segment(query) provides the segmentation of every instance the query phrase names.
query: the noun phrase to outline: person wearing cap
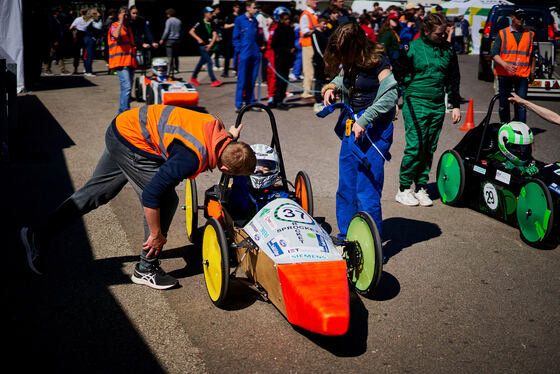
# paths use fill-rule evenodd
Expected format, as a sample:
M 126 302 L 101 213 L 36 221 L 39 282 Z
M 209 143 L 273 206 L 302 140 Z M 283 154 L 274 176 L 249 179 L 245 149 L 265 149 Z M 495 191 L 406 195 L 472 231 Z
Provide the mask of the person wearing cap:
M 179 49 L 182 36 L 182 21 L 175 17 L 176 11 L 172 8 L 166 9 L 166 15 L 167 19 L 165 24 L 165 28 L 159 43 L 162 46 L 165 42 L 166 53 L 168 61 L 168 75 L 173 77 L 174 73 L 179 73 Z
M 211 87 L 220 87 L 223 83 L 215 78 L 213 71 L 212 59 L 211 58 L 212 49 L 217 42 L 218 38 L 214 23 L 212 21 L 213 13 L 214 9 L 210 7 L 205 7 L 203 11 L 203 20 L 197 23 L 190 29 L 189 34 L 192 37 L 197 41 L 200 52 L 200 58 L 193 71 L 190 83 L 197 86 L 201 84 L 197 79 L 198 74 L 203 65 L 207 63 L 208 74 L 211 80 Z
M 414 39 L 419 30 L 416 17 L 416 12 L 420 7 L 415 3 L 407 3 L 405 7 L 405 11 L 399 20 L 401 26 L 401 30 L 399 36 L 402 46 L 407 45 Z
M 261 46 L 263 42 L 262 33 L 259 31 L 258 22 L 255 16 L 258 10 L 255 0 L 248 0 L 245 4 L 246 12 L 235 19 L 232 39 L 234 47 L 238 55 L 238 75 L 235 99 L 235 110 L 239 111 L 243 105 L 243 103 L 248 104 L 255 102 L 254 93 L 254 88 L 257 77 L 261 59 Z
M 516 8 L 511 15 L 511 25 L 499 31 L 494 42 L 491 54 L 495 63 L 495 68 L 494 72 L 498 80 L 498 91 L 500 95 L 499 104 L 499 117 L 501 122 L 506 123 L 510 122 L 510 113 L 508 99 L 508 95 L 513 89 L 518 96 L 524 99 L 527 97 L 528 83 L 534 79 L 535 61 L 533 54 L 533 44 L 535 33 L 523 27 L 525 16 L 525 11 L 521 8 Z M 526 111 L 525 107 L 515 104 L 515 120 L 526 123 Z

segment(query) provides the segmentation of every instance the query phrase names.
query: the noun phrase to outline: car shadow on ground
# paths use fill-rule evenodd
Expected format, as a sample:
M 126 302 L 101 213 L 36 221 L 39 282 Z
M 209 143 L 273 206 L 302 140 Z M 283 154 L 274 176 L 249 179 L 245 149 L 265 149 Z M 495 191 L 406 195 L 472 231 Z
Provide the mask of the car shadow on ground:
M 109 285 L 130 283 L 129 275 L 123 273 L 123 263 L 135 260 L 136 256 L 95 260 L 83 220 L 77 221 L 52 241 L 45 256 L 47 273 L 40 277 L 33 274 L 28 267 L 19 232 L 22 225 L 32 225 L 43 221 L 45 214 L 53 209 L 74 191 L 63 150 L 75 144 L 39 99 L 33 95 L 18 96 L 18 127 L 10 132 L 10 162 L 0 165 L 0 193 L 3 198 L 4 218 L 4 248 L 10 251 L 10 265 L 5 267 L 7 279 L 13 280 L 8 287 L 3 287 L 2 294 L 4 299 L 9 301 L 9 308 L 2 308 L 3 338 L 10 342 L 3 356 L 18 362 L 18 369 L 22 372 L 40 371 L 59 372 L 144 372 L 163 373 L 164 370 L 109 289 Z

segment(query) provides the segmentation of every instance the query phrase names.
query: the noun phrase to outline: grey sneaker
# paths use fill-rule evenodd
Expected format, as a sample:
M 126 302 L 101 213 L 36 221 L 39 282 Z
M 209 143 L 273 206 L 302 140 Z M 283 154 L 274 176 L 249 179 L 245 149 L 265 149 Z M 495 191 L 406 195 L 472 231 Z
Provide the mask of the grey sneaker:
M 140 264 L 136 264 L 131 280 L 135 283 L 138 284 L 146 285 L 152 288 L 162 290 L 171 288 L 178 284 L 177 279 L 167 274 L 159 267 L 159 263 L 156 263 L 146 270 L 140 270 L 139 265 Z
M 26 251 L 26 255 L 29 267 L 34 272 L 39 275 L 43 275 L 43 268 L 39 249 L 36 245 L 35 238 L 35 234 L 32 229 L 27 227 L 23 227 L 20 232 L 20 237 Z

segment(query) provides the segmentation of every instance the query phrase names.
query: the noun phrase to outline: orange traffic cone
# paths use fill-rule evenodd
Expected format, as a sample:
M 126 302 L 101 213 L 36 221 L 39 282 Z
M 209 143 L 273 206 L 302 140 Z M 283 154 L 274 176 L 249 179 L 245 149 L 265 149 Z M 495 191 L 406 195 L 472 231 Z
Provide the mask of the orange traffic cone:
M 473 100 L 474 99 L 470 98 L 466 118 L 464 125 L 459 129 L 462 131 L 466 131 L 466 132 L 474 128 L 475 126 L 474 121 Z

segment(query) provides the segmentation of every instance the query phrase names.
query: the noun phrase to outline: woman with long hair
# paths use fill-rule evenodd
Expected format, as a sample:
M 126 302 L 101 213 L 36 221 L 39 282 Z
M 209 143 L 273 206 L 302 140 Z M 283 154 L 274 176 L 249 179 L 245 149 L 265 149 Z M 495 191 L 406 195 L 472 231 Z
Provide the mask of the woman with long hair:
M 430 170 L 445 116 L 445 95 L 447 91 L 449 102 L 453 107 L 452 116 L 453 123 L 458 123 L 461 119 L 459 90 L 460 76 L 457 57 L 451 46 L 446 40 L 447 36 L 446 31 L 448 24 L 445 15 L 431 13 L 424 18 L 419 37 L 411 42 L 395 67 L 398 74 L 400 84 L 404 91 L 404 103 L 402 111 L 404 120 L 406 144 L 400 170 L 399 179 L 400 187 L 395 199 L 401 204 L 411 206 L 431 206 L 432 202 L 426 190 Z M 411 188 L 415 184 L 415 191 Z
M 330 83 L 323 87 L 322 92 L 325 107 L 334 101 L 335 95 L 340 95 L 343 103 L 350 107 L 339 118 L 335 131 L 342 141 L 339 159 L 339 181 L 336 199 L 337 222 L 339 229 L 339 238 L 345 238 L 349 223 L 353 215 L 359 211 L 365 211 L 373 217 L 381 235 L 382 219 L 380 201 L 384 178 L 384 162 L 390 159 L 389 151 L 393 137 L 393 123 L 398 95 L 397 83 L 393 77 L 388 59 L 383 54 L 383 47 L 370 41 L 358 23 L 348 22 L 339 26 L 330 38 L 325 54 L 325 71 L 327 76 L 334 77 Z M 366 156 L 368 163 L 356 158 L 355 146 Z
M 398 15 L 395 13 L 390 13 L 386 20 L 380 28 L 378 34 L 378 42 L 384 46 L 386 53 L 389 59 L 392 64 L 398 58 L 400 49 L 400 37 L 399 39 L 400 25 L 398 19 Z

